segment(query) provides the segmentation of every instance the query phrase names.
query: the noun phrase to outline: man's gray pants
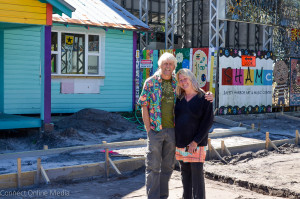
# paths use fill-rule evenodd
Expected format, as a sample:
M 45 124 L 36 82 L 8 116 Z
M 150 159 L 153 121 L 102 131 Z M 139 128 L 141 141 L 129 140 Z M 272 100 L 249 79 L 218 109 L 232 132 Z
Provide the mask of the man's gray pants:
M 169 192 L 168 183 L 174 168 L 175 158 L 175 132 L 174 128 L 166 128 L 159 132 L 157 132 L 150 130 L 148 134 L 147 146 L 146 165 L 146 188 L 148 199 L 164 199 L 168 198 Z

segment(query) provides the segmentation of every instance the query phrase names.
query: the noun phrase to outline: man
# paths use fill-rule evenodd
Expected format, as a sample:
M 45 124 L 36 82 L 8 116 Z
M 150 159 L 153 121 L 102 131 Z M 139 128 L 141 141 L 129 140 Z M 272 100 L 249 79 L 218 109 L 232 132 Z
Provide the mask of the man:
M 141 105 L 143 121 L 147 132 L 147 144 L 146 167 L 146 188 L 148 199 L 164 199 L 169 197 L 168 183 L 174 167 L 175 155 L 175 141 L 174 118 L 174 108 L 176 96 L 175 92 L 176 86 L 176 81 L 174 71 L 177 64 L 176 58 L 170 53 L 165 53 L 159 58 L 158 62 L 159 70 L 145 81 L 141 95 L 138 102 Z M 206 97 L 209 101 L 214 100 L 210 92 Z

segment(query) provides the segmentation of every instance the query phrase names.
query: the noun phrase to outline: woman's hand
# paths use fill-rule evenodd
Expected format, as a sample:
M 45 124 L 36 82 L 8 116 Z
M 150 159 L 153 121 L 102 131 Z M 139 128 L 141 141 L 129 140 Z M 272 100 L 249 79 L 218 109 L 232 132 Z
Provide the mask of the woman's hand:
M 197 150 L 197 143 L 194 141 L 193 141 L 188 145 L 189 147 L 188 152 L 191 153 L 195 153 Z
M 214 100 L 214 96 L 212 92 L 209 91 L 205 93 L 205 98 L 206 100 L 211 102 L 211 104 Z

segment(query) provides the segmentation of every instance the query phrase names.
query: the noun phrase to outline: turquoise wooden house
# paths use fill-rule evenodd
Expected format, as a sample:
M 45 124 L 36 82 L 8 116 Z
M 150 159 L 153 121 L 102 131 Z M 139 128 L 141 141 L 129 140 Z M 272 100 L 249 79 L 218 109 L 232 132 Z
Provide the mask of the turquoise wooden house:
M 145 24 L 112 0 L 66 0 L 67 3 L 73 6 L 76 10 L 71 17 L 64 15 L 53 15 L 53 21 L 51 41 L 52 80 L 51 87 L 51 109 L 52 113 L 72 113 L 85 108 L 91 108 L 100 109 L 108 111 L 129 111 L 133 110 L 133 101 L 135 94 L 135 54 L 137 47 L 137 35 L 136 31 L 149 31 L 149 27 Z
M 62 0 L 0 0 L 0 7 L 1 12 L 0 17 L 0 129 L 30 128 L 35 127 L 40 127 L 44 123 L 50 122 L 51 112 L 50 108 L 51 98 L 50 88 L 51 80 L 51 35 L 52 13 L 66 14 L 71 17 L 71 14 L 74 8 Z M 29 115 L 33 113 L 35 117 Z M 24 114 L 28 116 L 20 116 Z

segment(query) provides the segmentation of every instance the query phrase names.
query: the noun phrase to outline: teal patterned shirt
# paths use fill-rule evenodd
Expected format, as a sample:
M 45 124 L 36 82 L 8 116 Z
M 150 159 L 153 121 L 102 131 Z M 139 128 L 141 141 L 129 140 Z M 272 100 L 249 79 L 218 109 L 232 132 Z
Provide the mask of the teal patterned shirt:
M 161 109 L 162 89 L 162 83 L 161 72 L 159 69 L 155 74 L 147 79 L 144 84 L 140 97 L 139 96 L 138 104 L 142 106 L 147 106 L 148 108 L 150 119 L 150 126 L 152 130 L 157 131 L 161 131 L 162 129 Z M 175 74 L 172 74 L 172 83 L 174 98 L 174 103 L 175 105 L 176 95 L 175 91 L 177 82 L 176 83 Z M 173 113 L 174 115 L 174 110 Z

